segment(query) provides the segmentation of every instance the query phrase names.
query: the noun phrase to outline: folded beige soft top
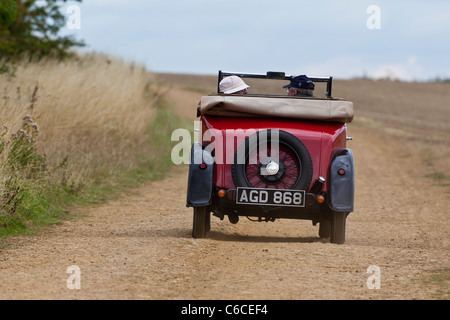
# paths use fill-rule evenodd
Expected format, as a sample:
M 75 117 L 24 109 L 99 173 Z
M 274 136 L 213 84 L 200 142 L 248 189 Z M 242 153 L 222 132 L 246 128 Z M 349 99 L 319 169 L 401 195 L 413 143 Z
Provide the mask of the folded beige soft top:
M 261 116 L 280 117 L 329 121 L 347 122 L 351 122 L 353 118 L 353 103 L 351 102 L 336 98 L 329 99 L 307 98 L 297 98 L 278 96 L 221 95 L 202 96 L 198 106 L 198 114 L 247 117 L 252 116 Z

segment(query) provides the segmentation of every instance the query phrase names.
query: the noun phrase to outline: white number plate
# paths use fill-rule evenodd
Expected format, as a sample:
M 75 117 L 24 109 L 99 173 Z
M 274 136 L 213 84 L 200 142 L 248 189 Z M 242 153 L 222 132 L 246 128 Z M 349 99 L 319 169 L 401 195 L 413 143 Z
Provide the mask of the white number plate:
M 275 189 L 246 188 L 238 187 L 237 192 L 236 203 L 239 204 L 262 205 L 280 206 L 284 206 L 305 207 L 305 190 Z

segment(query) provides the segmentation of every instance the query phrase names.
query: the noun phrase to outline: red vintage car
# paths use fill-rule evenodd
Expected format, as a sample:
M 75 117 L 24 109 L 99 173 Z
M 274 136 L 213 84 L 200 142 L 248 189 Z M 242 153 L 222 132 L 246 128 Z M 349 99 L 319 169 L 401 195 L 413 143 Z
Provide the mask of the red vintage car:
M 347 148 L 347 124 L 353 119 L 353 102 L 331 97 L 332 77 L 310 77 L 312 83 L 325 83 L 326 87 L 324 97 L 308 97 L 273 94 L 226 94 L 218 92 L 201 98 L 198 108 L 201 126 L 197 141 L 192 146 L 187 195 L 187 206 L 194 210 L 192 237 L 205 238 L 209 230 L 211 213 L 222 220 L 227 215 L 231 223 L 237 223 L 240 217 L 246 217 L 254 221 L 274 221 L 281 218 L 311 220 L 314 226 L 319 222 L 319 237 L 330 238 L 331 243 L 341 244 L 345 242 L 346 217 L 354 209 L 354 164 L 352 151 Z M 219 71 L 218 83 L 230 75 L 242 78 L 265 79 L 292 81 L 294 77 L 278 72 L 269 72 L 265 74 L 236 73 Z

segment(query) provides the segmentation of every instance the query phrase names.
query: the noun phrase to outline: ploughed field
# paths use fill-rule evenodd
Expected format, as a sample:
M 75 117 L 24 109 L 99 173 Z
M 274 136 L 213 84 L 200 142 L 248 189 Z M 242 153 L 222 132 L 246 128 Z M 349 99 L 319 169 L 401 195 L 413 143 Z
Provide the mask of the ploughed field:
M 7 248 L 0 251 L 0 299 L 442 299 L 449 298 L 450 196 L 450 83 L 409 83 L 390 81 L 353 80 L 334 80 L 333 95 L 354 101 L 355 119 L 348 126 L 348 134 L 355 139 L 347 144 L 354 152 L 356 171 L 355 211 L 347 219 L 346 244 L 334 245 L 318 237 L 318 228 L 308 221 L 282 220 L 266 223 L 252 222 L 242 217 L 237 225 L 211 217 L 211 230 L 206 239 L 192 239 L 192 209 L 185 207 L 187 176 L 187 166 L 174 167 L 163 180 L 147 183 L 109 203 L 87 208 L 73 209 L 82 216 L 45 229 L 35 235 L 9 239 Z M 197 102 L 201 96 L 216 90 L 216 77 L 160 74 L 158 78 L 176 113 L 195 120 Z M 67 268 L 73 265 L 79 267 L 81 288 L 72 290 L 67 289 Z M 255 91 L 266 89 L 249 83 Z

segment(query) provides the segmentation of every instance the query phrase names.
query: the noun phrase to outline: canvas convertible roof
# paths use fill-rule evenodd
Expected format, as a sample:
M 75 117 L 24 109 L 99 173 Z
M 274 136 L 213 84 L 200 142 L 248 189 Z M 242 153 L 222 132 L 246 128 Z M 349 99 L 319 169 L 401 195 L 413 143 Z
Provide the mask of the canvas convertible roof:
M 226 95 L 218 94 L 216 95 L 203 96 L 198 106 L 198 115 L 206 114 L 209 115 L 232 116 L 248 117 L 253 116 L 260 116 L 279 117 L 303 119 L 344 122 L 348 123 L 351 122 L 354 116 L 353 109 L 353 103 L 338 98 L 328 99 L 306 98 L 296 98 L 280 96 L 270 96 Z

